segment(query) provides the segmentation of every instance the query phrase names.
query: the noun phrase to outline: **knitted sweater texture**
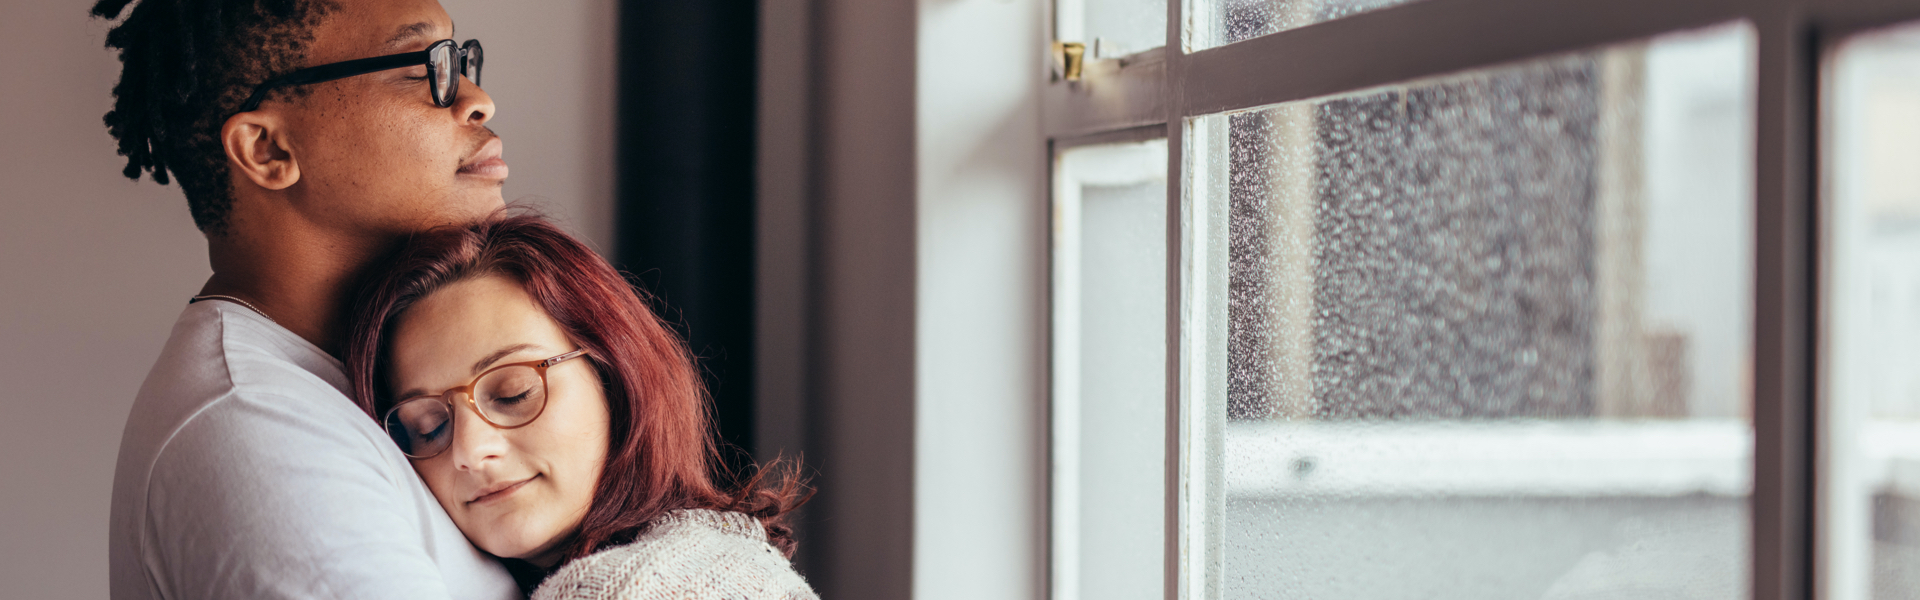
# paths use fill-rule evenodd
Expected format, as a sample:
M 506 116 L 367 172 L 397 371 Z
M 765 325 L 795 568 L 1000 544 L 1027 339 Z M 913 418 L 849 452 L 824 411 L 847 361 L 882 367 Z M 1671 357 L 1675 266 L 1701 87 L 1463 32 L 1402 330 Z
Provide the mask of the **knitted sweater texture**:
M 742 513 L 705 510 L 675 510 L 655 521 L 652 527 L 630 544 L 606 549 L 569 563 L 547 578 L 534 592 L 531 600 L 818 600 L 818 596 L 771 544 L 759 520 Z

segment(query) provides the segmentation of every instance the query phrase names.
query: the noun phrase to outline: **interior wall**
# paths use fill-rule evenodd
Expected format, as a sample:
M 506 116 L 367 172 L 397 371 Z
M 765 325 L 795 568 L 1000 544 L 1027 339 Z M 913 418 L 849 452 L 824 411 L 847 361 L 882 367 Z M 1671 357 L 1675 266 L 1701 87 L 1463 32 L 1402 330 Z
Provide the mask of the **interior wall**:
M 1040 93 L 1046 81 L 1046 3 L 1041 0 L 921 0 L 918 29 L 916 130 L 917 279 L 916 283 L 913 596 L 916 600 L 1045 598 L 1046 389 L 1047 267 L 1049 252 L 1048 152 L 1040 115 Z
M 801 454 L 819 492 L 802 514 L 796 562 L 824 598 L 1030 598 L 1044 596 L 1044 433 L 1045 189 L 1047 156 L 1039 125 L 1037 93 L 1044 80 L 1044 4 L 1038 0 L 762 0 L 759 129 L 758 397 L 760 457 Z
M 0 0 L 0 69 L 0 182 L 0 381 L 0 407 L 0 456 L 0 583 L 7 597 L 59 599 L 107 597 L 107 516 L 114 463 L 130 403 L 186 300 L 209 276 L 203 245 L 176 187 L 130 181 L 119 175 L 124 164 L 101 123 L 120 64 L 103 45 L 107 24 L 87 18 L 88 4 Z M 612 194 L 613 0 L 559 0 L 535 3 L 504 0 L 446 0 L 461 38 L 480 37 L 489 49 L 485 85 L 501 109 L 492 127 L 504 137 L 512 175 L 506 197 L 543 201 L 549 212 L 603 251 L 613 242 L 609 216 Z
M 509 202 L 537 206 L 606 256 L 616 244 L 613 220 L 615 197 L 615 128 L 617 0 L 441 0 L 455 22 L 458 40 L 480 39 L 487 49 L 484 83 L 500 110 L 489 126 L 502 136 L 511 173 L 504 194 Z

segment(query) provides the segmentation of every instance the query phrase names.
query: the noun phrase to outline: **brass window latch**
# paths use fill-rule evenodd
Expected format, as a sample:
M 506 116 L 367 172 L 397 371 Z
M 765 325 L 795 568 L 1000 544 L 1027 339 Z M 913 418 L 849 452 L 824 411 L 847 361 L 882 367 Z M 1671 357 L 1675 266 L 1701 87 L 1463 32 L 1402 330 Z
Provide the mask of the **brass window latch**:
M 1085 44 L 1078 42 L 1064 42 L 1056 41 L 1052 43 L 1053 72 L 1055 80 L 1080 81 L 1082 76 L 1085 51 Z

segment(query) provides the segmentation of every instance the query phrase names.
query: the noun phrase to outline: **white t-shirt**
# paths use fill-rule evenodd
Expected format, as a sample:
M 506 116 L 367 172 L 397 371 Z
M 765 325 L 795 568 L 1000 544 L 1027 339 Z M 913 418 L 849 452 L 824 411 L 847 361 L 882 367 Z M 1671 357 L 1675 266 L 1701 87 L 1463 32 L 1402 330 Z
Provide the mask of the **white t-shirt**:
M 506 570 L 463 537 L 385 433 L 349 400 L 343 365 L 310 343 L 244 307 L 222 300 L 189 304 L 140 391 L 123 434 L 114 484 L 110 530 L 111 591 L 115 600 L 201 599 L 216 600 L 303 598 L 510 600 L 521 596 Z

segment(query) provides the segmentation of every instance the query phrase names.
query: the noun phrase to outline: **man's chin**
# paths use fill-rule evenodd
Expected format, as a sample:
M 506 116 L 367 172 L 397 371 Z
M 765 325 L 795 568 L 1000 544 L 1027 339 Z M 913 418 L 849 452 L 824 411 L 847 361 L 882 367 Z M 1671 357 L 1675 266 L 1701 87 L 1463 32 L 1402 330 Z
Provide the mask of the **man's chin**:
M 499 186 L 493 186 L 485 189 L 477 189 L 469 188 L 448 199 L 443 211 L 439 216 L 437 225 L 463 225 L 482 221 L 506 206 Z

